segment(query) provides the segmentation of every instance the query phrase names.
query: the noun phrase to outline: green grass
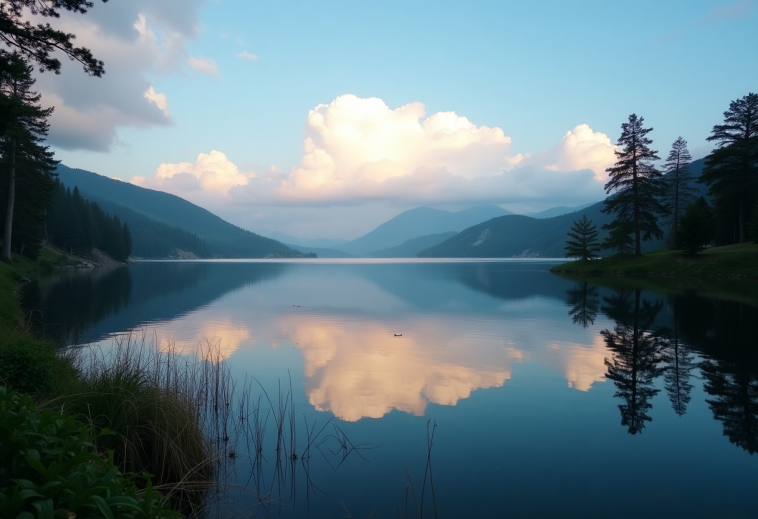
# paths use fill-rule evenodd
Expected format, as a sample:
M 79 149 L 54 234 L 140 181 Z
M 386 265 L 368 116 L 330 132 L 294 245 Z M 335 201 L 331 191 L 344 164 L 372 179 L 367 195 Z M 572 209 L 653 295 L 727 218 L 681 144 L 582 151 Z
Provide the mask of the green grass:
M 661 275 L 684 276 L 727 276 L 758 277 L 758 245 L 750 243 L 710 248 L 694 256 L 689 256 L 680 251 L 665 250 L 646 253 L 639 257 L 631 256 L 615 256 L 584 262 L 578 261 L 570 262 L 556 266 L 551 271 L 557 273 L 607 274 L 616 275 Z
M 192 506 L 199 501 L 199 495 L 212 484 L 217 459 L 212 442 L 218 439 L 218 421 L 211 416 L 212 400 L 228 402 L 229 396 L 221 393 L 229 386 L 229 372 L 217 362 L 188 359 L 170 350 L 162 352 L 157 344 L 135 343 L 132 338 L 115 345 L 110 357 L 82 349 L 60 350 L 52 343 L 36 337 L 25 324 L 15 291 L 22 281 L 24 272 L 41 269 L 40 263 L 47 261 L 66 264 L 73 259 L 48 249 L 36 263 L 25 258 L 15 258 L 14 266 L 0 262 L 0 385 L 31 395 L 41 411 L 69 413 L 89 426 L 94 434 L 92 441 L 100 454 L 112 450 L 118 468 L 124 473 L 151 472 L 156 487 L 183 506 Z M 100 435 L 107 430 L 113 434 Z

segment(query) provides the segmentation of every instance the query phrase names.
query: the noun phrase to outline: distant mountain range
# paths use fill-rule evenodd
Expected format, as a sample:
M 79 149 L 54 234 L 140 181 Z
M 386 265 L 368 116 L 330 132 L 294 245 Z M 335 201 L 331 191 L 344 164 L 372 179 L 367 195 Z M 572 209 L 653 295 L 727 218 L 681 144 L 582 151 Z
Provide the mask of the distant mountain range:
M 513 213 L 496 206 L 480 206 L 456 212 L 452 212 L 426 207 L 420 207 L 406 211 L 382 224 L 372 231 L 361 237 L 336 247 L 340 250 L 360 256 L 365 256 L 373 252 L 397 246 L 410 239 L 453 231 L 457 232 L 476 224 L 498 216 L 507 215 Z
M 266 238 L 233 225 L 204 209 L 174 195 L 137 186 L 86 171 L 59 165 L 57 169 L 58 177 L 67 187 L 77 186 L 84 197 L 97 202 L 107 211 L 118 216 L 135 230 L 133 237 L 135 251 L 149 247 L 141 241 L 161 236 L 161 231 L 170 248 L 191 252 L 201 257 L 209 255 L 217 257 L 236 258 L 251 257 L 297 257 L 303 255 L 298 251 L 270 238 Z M 172 241 L 176 229 L 186 231 L 183 239 Z M 193 250 L 193 243 L 204 242 L 204 247 L 197 245 Z M 140 228 L 150 232 L 140 232 Z M 156 222 L 163 225 L 152 225 Z
M 423 236 L 408 240 L 399 245 L 368 254 L 369 257 L 380 258 L 402 258 L 417 257 L 418 252 L 438 244 L 457 234 L 454 230 L 449 232 Z
M 601 242 L 607 233 L 600 228 L 614 219 L 613 215 L 606 215 L 601 212 L 605 202 L 598 202 L 575 212 L 549 218 L 539 218 L 520 215 L 509 215 L 498 217 L 468 228 L 441 243 L 418 252 L 418 257 L 564 257 L 565 252 L 564 248 L 567 234 L 574 222 L 586 214 L 599 229 Z M 691 163 L 690 171 L 695 181 L 701 175 L 704 162 L 704 158 Z M 643 250 L 654 250 L 664 246 L 664 240 L 653 240 L 643 243 Z M 692 182 L 698 197 L 706 193 L 705 186 Z
M 598 202 L 593 202 L 579 206 L 572 207 L 560 206 L 552 208 L 539 212 L 526 213 L 525 216 L 542 219 L 545 218 L 550 218 L 561 215 L 568 214 L 575 212 L 595 204 Z

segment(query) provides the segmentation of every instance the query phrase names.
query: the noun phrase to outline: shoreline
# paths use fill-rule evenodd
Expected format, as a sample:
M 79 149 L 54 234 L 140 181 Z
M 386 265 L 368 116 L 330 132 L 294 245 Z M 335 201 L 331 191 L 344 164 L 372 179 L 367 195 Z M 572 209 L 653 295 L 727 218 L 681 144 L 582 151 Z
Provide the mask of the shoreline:
M 620 277 L 645 277 L 739 279 L 758 279 L 758 244 L 750 243 L 740 244 L 709 248 L 694 256 L 687 255 L 678 250 L 662 250 L 649 252 L 639 256 L 620 256 L 616 255 L 588 261 L 574 261 L 561 264 L 550 269 L 551 273 L 562 274 Z

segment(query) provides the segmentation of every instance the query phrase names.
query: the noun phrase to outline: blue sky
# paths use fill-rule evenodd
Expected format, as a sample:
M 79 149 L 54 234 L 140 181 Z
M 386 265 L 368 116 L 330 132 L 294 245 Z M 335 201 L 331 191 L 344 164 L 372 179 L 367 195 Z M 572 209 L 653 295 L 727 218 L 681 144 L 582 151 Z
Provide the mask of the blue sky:
M 519 2 L 306 2 L 163 0 L 163 9 L 146 0 L 111 0 L 86 15 L 64 19 L 107 65 L 104 80 L 89 78 L 68 62 L 61 76 L 42 75 L 39 82 L 45 99 L 57 105 L 50 140 L 63 163 L 176 193 L 252 230 L 277 230 L 307 237 L 356 237 L 402 210 L 419 205 L 456 209 L 487 202 L 523 212 L 558 205 L 576 205 L 602 198 L 602 172 L 613 151 L 604 138 L 616 141 L 621 123 L 633 112 L 644 116 L 661 156 L 679 134 L 687 140 L 696 159 L 709 151 L 705 139 L 731 101 L 758 89 L 758 6 L 755 1 Z M 144 94 L 149 87 L 157 95 L 151 103 Z M 410 112 L 396 110 L 415 102 Z

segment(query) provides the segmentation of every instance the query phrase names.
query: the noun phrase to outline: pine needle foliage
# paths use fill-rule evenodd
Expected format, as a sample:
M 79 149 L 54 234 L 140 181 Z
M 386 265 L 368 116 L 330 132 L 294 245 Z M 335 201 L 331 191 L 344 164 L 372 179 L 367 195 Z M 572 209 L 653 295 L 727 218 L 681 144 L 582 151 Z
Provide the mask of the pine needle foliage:
M 615 214 L 617 222 L 629 222 L 632 226 L 635 244 L 635 255 L 641 255 L 641 242 L 655 238 L 662 239 L 663 233 L 658 224 L 658 217 L 666 214 L 666 207 L 661 201 L 663 191 L 662 174 L 653 166 L 653 161 L 660 160 L 656 151 L 651 149 L 652 140 L 646 136 L 653 128 L 644 128 L 644 118 L 631 113 L 627 122 L 622 124 L 622 133 L 617 143 L 619 149 L 615 151 L 617 162 L 611 167 L 607 169 L 610 179 L 605 186 L 606 194 L 615 193 L 605 200 L 604 214 Z
M 615 221 L 610 224 L 604 225 L 603 229 L 610 231 L 601 245 L 603 249 L 610 250 L 621 256 L 631 254 L 634 250 L 633 228 L 630 222 L 619 221 Z
M 741 243 L 747 240 L 747 226 L 753 206 L 758 198 L 758 94 L 750 93 L 742 98 L 731 102 L 729 108 L 724 114 L 724 124 L 715 125 L 707 141 L 716 141 L 717 147 L 707 158 L 700 181 L 707 184 L 721 228 L 722 241 L 728 243 Z
M 578 258 L 582 261 L 588 261 L 592 259 L 597 258 L 600 248 L 598 241 L 598 232 L 596 227 L 589 218 L 585 214 L 582 218 L 574 223 L 569 231 L 565 249 L 566 251 L 566 257 Z

